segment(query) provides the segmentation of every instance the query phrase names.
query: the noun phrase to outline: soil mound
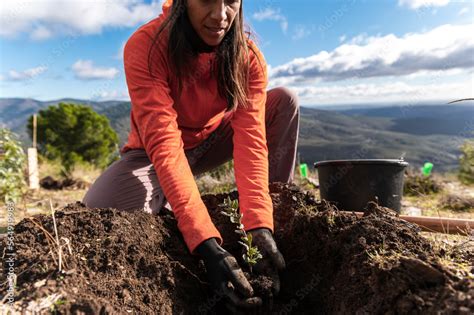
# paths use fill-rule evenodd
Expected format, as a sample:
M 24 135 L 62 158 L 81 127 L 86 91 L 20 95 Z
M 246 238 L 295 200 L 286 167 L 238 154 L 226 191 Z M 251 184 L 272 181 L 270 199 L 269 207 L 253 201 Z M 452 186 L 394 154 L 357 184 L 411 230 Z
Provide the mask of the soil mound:
M 281 276 L 282 287 L 280 295 L 273 299 L 273 314 L 352 313 L 436 313 L 472 313 L 474 309 L 474 286 L 472 282 L 472 252 L 464 251 L 459 257 L 459 265 L 467 268 L 452 270 L 442 259 L 448 253 L 439 251 L 417 231 L 416 227 L 396 217 L 387 209 L 369 203 L 363 218 L 341 212 L 325 202 L 318 202 L 295 186 L 275 183 L 269 186 L 274 204 L 275 238 L 286 260 L 287 268 Z M 112 209 L 88 209 L 78 202 L 55 213 L 59 242 L 62 248 L 62 272 L 58 272 L 58 254 L 52 217 L 43 215 L 23 220 L 15 226 L 15 242 L 17 285 L 16 309 L 21 310 L 54 310 L 62 314 L 154 314 L 159 313 L 188 314 L 220 312 L 221 296 L 209 294 L 203 265 L 198 258 L 189 254 L 178 230 L 172 213 L 167 211 L 155 217 L 140 211 L 122 212 Z M 220 206 L 227 194 L 203 196 L 213 220 L 224 237 L 224 246 L 240 260 L 241 250 L 237 242 L 238 236 L 228 218 L 220 214 Z M 250 275 L 256 293 L 266 299 L 271 299 L 269 278 Z M 7 287 L 2 279 L 0 299 L 5 296 Z M 232 192 L 230 198 L 236 198 L 238 193 Z M 2 248 L 2 252 L 8 254 L 8 248 Z M 4 264 L 3 277 L 7 268 Z
M 89 184 L 84 181 L 79 179 L 67 178 L 66 178 L 62 180 L 61 179 L 57 180 L 50 176 L 46 176 L 40 180 L 40 186 L 45 189 L 50 190 L 59 190 L 66 189 L 70 190 L 85 189 L 88 185 Z

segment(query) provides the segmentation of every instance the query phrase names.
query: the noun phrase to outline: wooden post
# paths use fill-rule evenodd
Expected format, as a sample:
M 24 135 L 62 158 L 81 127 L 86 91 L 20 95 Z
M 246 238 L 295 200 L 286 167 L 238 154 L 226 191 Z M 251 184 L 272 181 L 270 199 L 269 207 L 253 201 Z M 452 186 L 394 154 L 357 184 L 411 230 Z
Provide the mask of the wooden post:
M 38 169 L 37 148 L 36 150 L 37 142 L 37 118 L 35 113 L 33 116 L 33 147 L 28 149 L 27 153 L 28 157 L 28 172 L 29 188 L 35 190 L 39 189 L 39 174 Z

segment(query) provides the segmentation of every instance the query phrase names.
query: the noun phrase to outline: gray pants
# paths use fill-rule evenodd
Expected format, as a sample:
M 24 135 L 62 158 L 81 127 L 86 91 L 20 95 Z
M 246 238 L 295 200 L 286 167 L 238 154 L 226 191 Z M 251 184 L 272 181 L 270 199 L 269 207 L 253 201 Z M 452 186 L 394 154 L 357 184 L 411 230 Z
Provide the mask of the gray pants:
M 144 150 L 138 149 L 125 152 L 120 159 L 107 168 L 99 177 L 90 188 L 83 199 L 83 203 L 92 208 L 103 208 L 110 207 L 122 210 L 142 209 L 150 213 L 158 213 L 166 203 L 166 199 L 160 185 L 153 165 Z M 266 114 L 265 113 L 267 143 L 269 154 L 269 182 L 289 182 L 293 181 L 299 125 L 299 108 L 297 98 L 290 90 L 280 87 L 267 91 Z M 232 159 L 233 151 L 233 132 L 230 122 L 231 114 L 226 114 L 220 125 L 203 143 L 192 149 L 184 151 L 192 171 L 195 177 Z

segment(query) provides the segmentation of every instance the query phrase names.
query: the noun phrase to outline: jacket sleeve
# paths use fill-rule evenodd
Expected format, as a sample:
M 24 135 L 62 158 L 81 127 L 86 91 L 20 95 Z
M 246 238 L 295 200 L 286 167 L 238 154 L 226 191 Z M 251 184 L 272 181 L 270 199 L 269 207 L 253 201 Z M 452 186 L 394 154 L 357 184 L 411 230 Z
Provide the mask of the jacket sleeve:
M 239 200 L 240 210 L 243 215 L 242 222 L 246 230 L 265 227 L 273 231 L 273 208 L 268 186 L 268 152 L 266 140 L 265 119 L 265 113 L 267 78 L 266 64 L 263 56 L 254 45 L 253 50 L 249 49 L 250 67 L 248 103 L 244 106 L 239 106 L 234 114 L 231 122 L 234 133 L 233 137 L 234 149 L 233 153 L 234 161 L 234 169 L 237 188 L 239 192 Z
M 159 44 L 160 48 L 153 54 L 152 69 L 152 76 L 148 70 L 148 53 L 152 39 L 147 33 L 138 31 L 131 36 L 124 47 L 124 67 L 127 84 L 132 105 L 131 116 L 137 127 L 140 139 L 148 156 L 153 164 L 164 193 L 172 208 L 180 230 L 191 254 L 199 244 L 207 239 L 215 237 L 222 244 L 222 238 L 212 222 L 200 195 L 185 153 L 180 131 L 177 122 L 177 113 L 173 107 L 174 103 L 168 83 L 169 73 L 167 63 L 166 52 L 163 45 Z

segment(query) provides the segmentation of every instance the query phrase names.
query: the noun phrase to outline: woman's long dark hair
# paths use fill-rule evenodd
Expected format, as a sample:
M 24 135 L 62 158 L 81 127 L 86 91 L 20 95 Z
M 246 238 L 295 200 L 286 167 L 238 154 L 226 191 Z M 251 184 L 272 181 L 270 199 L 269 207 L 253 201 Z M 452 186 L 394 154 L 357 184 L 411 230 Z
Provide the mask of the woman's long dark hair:
M 239 12 L 235 18 L 231 27 L 220 44 L 215 50 L 216 54 L 216 59 L 217 73 L 218 94 L 227 100 L 227 111 L 234 111 L 238 105 L 245 106 L 247 102 L 249 75 L 249 47 L 247 42 L 250 32 L 245 32 L 243 20 L 242 0 Z M 168 44 L 168 56 L 170 64 L 178 79 L 178 95 L 181 94 L 184 85 L 198 81 L 202 69 L 196 69 L 194 62 L 199 52 L 209 52 L 213 49 L 202 41 L 192 27 L 187 14 L 186 0 L 174 0 L 170 13 L 160 26 L 153 40 L 148 57 L 148 62 L 150 74 L 153 55 L 152 51 L 156 45 L 158 38 L 165 29 L 169 31 Z

